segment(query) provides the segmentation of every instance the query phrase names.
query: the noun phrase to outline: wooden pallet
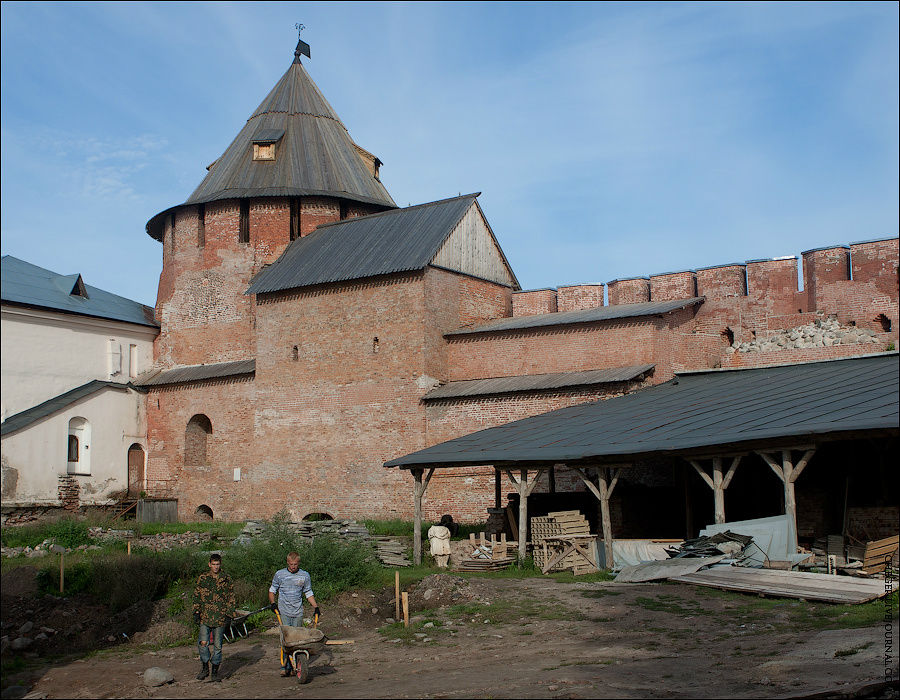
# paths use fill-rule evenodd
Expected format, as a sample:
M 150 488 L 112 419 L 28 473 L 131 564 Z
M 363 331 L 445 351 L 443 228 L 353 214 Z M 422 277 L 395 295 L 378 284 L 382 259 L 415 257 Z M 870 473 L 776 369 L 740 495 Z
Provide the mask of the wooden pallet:
M 900 535 L 896 535 L 891 537 L 875 541 L 871 541 L 866 543 L 863 556 L 863 569 L 869 573 L 884 571 L 888 562 L 895 558 L 900 547 Z
M 844 576 L 788 571 L 734 567 L 719 567 L 681 576 L 671 577 L 671 581 L 757 594 L 770 597 L 781 597 L 841 604 L 859 604 L 878 598 L 896 588 L 896 583 L 890 584 L 880 580 L 870 580 Z
M 512 557 L 488 559 L 465 559 L 461 560 L 458 566 L 452 570 L 465 572 L 494 571 L 504 569 L 514 563 L 515 559 Z

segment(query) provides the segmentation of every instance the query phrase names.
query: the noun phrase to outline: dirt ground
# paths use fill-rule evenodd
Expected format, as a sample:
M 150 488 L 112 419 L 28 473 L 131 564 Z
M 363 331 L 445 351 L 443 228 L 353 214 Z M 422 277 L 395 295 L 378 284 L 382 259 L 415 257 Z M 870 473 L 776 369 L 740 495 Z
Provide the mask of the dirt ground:
M 391 592 L 346 594 L 323 609 L 321 626 L 332 639 L 352 639 L 354 643 L 332 646 L 312 663 L 310 683 L 301 687 L 294 678 L 280 679 L 277 629 L 255 632 L 247 639 L 225 645 L 221 684 L 193 680 L 199 666 L 195 645 L 155 650 L 134 642 L 111 644 L 101 652 L 31 668 L 3 679 L 4 688 L 16 684 L 31 697 L 221 698 L 340 697 L 544 697 L 551 698 L 632 697 L 759 697 L 804 696 L 819 691 L 845 689 L 884 679 L 885 625 L 856 629 L 822 630 L 821 608 L 796 601 L 775 601 L 677 584 L 562 583 L 549 579 L 463 579 L 450 575 L 429 576 L 410 592 L 413 623 L 408 630 L 385 621 L 394 614 Z M 143 685 L 142 672 L 155 665 L 174 674 L 175 683 L 151 689 Z M 10 593 L 4 589 L 4 623 L 10 610 Z M 893 678 L 898 673 L 894 653 Z

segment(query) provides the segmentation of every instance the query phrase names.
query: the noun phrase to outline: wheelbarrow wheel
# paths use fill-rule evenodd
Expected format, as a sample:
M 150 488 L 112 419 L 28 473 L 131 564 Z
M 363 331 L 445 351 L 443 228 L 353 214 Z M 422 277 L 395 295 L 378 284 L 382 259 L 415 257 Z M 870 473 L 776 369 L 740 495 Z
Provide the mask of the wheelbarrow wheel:
M 295 671 L 297 679 L 300 684 L 306 684 L 309 680 L 309 670 L 310 660 L 304 655 L 300 654 L 296 656 L 295 665 Z

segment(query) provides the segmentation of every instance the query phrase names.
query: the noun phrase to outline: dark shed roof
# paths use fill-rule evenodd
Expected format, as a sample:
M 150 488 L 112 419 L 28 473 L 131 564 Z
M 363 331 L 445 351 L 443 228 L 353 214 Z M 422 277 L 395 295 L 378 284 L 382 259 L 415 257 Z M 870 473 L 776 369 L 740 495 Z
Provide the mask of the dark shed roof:
M 24 428 L 70 406 L 80 400 L 108 388 L 124 391 L 130 388 L 135 388 L 131 385 L 108 381 L 92 380 L 92 381 L 61 394 L 33 407 L 9 417 L 0 425 L 0 434 L 7 435 Z
M 223 154 L 210 168 L 205 178 L 184 204 L 189 205 L 226 199 L 277 196 L 329 196 L 392 208 L 396 205 L 380 181 L 376 179 L 360 156 L 346 128 L 299 61 L 295 61 L 255 111 Z M 277 141 L 275 161 L 254 161 L 252 143 L 262 141 Z M 158 240 L 162 240 L 165 215 L 177 207 L 172 207 L 154 216 L 147 224 L 147 233 Z
M 2 302 L 130 323 L 157 328 L 153 308 L 83 283 L 79 274 L 62 275 L 7 255 L 2 257 L 2 272 L 0 286 Z
M 513 376 L 472 380 L 452 381 L 429 392 L 422 397 L 425 401 L 523 392 L 544 391 L 611 383 L 630 381 L 640 377 L 654 368 L 653 364 L 586 371 Z
M 456 330 L 446 333 L 446 337 L 492 332 L 518 330 L 546 326 L 551 326 L 578 323 L 586 323 L 626 318 L 664 314 L 673 311 L 702 303 L 705 297 L 695 297 L 687 299 L 657 302 L 649 302 L 613 305 L 566 312 L 558 312 L 499 319 L 475 327 Z
M 135 384 L 141 387 L 148 387 L 192 382 L 224 378 L 255 373 L 255 359 L 179 367 L 156 373 L 146 378 L 140 378 Z
M 542 462 L 567 462 L 686 451 L 720 445 L 749 444 L 781 438 L 813 439 L 817 436 L 861 430 L 898 429 L 898 396 L 900 372 L 897 352 L 880 355 L 803 364 L 739 370 L 722 370 L 679 375 L 670 382 L 620 397 L 561 409 L 464 436 L 387 462 L 385 466 L 461 465 L 492 464 L 519 461 Z
M 423 270 L 434 258 L 441 246 L 476 200 L 477 193 L 320 226 L 310 235 L 294 240 L 274 263 L 260 271 L 252 281 L 247 294 L 257 294 L 394 273 Z

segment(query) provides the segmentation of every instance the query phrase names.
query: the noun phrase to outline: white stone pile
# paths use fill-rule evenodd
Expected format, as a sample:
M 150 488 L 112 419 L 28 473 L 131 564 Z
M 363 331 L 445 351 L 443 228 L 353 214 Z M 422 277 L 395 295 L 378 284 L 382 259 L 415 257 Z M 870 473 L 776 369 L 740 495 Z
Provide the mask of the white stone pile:
M 763 338 L 757 338 L 750 342 L 736 342 L 726 351 L 732 353 L 767 352 L 794 349 L 804 349 L 846 345 L 870 344 L 877 345 L 880 341 L 874 331 L 849 325 L 842 325 L 834 318 L 824 318 L 809 324 L 773 333 L 773 335 Z M 880 349 L 873 347 L 871 351 L 876 352 Z

